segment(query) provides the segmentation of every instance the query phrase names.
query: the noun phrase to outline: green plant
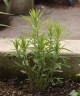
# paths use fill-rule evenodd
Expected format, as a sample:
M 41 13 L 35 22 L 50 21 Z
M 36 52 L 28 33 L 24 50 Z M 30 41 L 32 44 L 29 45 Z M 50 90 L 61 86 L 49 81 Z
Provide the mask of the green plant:
M 10 16 L 8 15 L 12 15 L 11 14 L 3 12 L 0 12 L 0 17 L 2 14 L 3 19 L 5 14 L 6 16 L 4 17 Z M 0 26 L 5 27 L 10 27 L 10 26 L 3 24 L 0 24 Z M 8 21 L 8 17 L 7 20 L 5 21 Z M 1 17 L 0 20 L 2 19 Z M 2 21 L 0 22 L 2 23 Z
M 15 61 L 16 64 L 22 68 L 21 72 L 26 73 L 29 81 L 30 83 L 30 87 L 34 89 L 44 90 L 44 89 L 56 79 L 59 81 L 59 78 L 53 76 L 55 72 L 62 72 L 61 67 L 62 65 L 66 65 L 67 61 L 67 57 L 63 56 L 62 56 L 59 54 L 61 50 L 69 50 L 63 47 L 65 46 L 61 46 L 61 42 L 64 38 L 68 36 L 68 35 L 65 36 L 61 38 L 60 37 L 65 27 L 66 26 L 62 26 L 62 28 L 58 22 L 57 22 L 53 24 L 52 20 L 49 19 L 44 21 L 41 23 L 39 23 L 39 21 L 43 13 L 43 10 L 42 12 L 32 9 L 31 11 L 30 9 L 30 14 L 31 18 L 29 18 L 25 16 L 23 16 L 24 19 L 28 21 L 31 25 L 31 28 L 30 26 L 26 26 L 26 27 L 31 29 L 32 34 L 30 35 L 29 39 L 26 39 L 26 36 L 22 36 L 18 39 L 16 39 L 13 41 L 12 41 L 14 45 L 15 49 L 15 51 L 10 54 L 17 56 L 16 57 L 20 59 L 20 62 L 17 62 Z M 41 29 L 42 26 L 46 26 L 45 25 L 47 26 L 47 31 L 49 32 L 42 32 Z M 62 61 L 60 62 L 57 60 L 62 59 Z
M 6 5 L 8 6 L 8 0 L 3 0 Z M 0 14 L 2 14 L 9 15 L 9 14 L 4 12 L 0 12 Z M 0 26 L 6 26 L 8 25 L 0 24 Z
M 77 74 L 76 75 L 76 76 L 80 76 L 80 73 L 79 73 Z M 80 64 L 79 65 L 80 67 Z

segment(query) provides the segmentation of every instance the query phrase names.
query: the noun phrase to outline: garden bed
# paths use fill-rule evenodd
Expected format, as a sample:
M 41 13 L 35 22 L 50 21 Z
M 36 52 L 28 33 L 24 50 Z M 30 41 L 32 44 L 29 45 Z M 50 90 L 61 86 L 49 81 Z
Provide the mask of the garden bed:
M 26 80 L 22 81 L 18 80 L 2 80 L 4 81 L 0 81 L 0 96 L 71 96 L 69 95 L 70 93 L 70 92 L 74 90 L 75 91 L 77 91 L 78 87 L 79 89 L 80 83 L 80 82 L 75 82 L 71 80 L 65 81 L 63 81 L 65 82 L 61 84 L 57 83 L 58 82 L 51 84 L 53 85 L 48 86 L 48 88 L 46 88 L 43 92 L 36 90 L 31 90 L 31 89 L 27 81 Z
M 5 40 L 0 40 L 1 42 L 0 52 L 2 56 L 1 58 L 0 56 L 0 69 L 1 67 L 0 72 L 1 72 L 0 76 L 0 78 L 2 74 L 4 76 L 2 77 L 8 78 L 6 77 L 11 76 L 13 78 L 14 74 L 16 77 L 20 77 L 18 79 L 7 79 L 0 81 L 0 95 L 3 96 L 71 96 L 69 95 L 72 90 L 77 91 L 80 85 L 80 82 L 76 81 L 78 82 L 75 81 L 75 82 L 69 79 L 66 80 L 68 81 L 63 81 L 63 83 L 62 84 L 55 82 L 56 83 L 52 83 L 52 85 L 49 85 L 43 92 L 36 90 L 31 90 L 29 83 L 23 78 L 22 79 L 23 75 L 20 75 L 20 72 L 18 75 L 19 70 L 16 69 L 18 68 L 14 66 L 13 68 L 13 65 L 15 65 L 11 62 L 15 61 L 16 58 L 12 57 L 7 57 L 3 55 L 2 53 L 8 52 L 12 50 L 13 48 L 12 43 L 6 39 L 4 43 L 2 42 Z M 70 59 L 70 62 L 68 63 L 72 64 L 71 67 L 70 69 L 69 67 L 69 72 L 67 68 L 64 68 L 64 73 L 66 73 L 65 77 L 66 76 L 69 76 L 71 73 L 72 72 L 76 73 L 75 72 L 79 73 L 76 71 L 79 71 L 79 67 L 78 65 L 80 60 L 79 57 L 80 56 L 79 53 L 80 52 L 78 48 L 80 47 L 78 45 L 76 48 L 76 44 L 79 45 L 79 42 L 77 41 L 73 42 L 73 40 L 71 41 L 65 41 L 69 43 L 66 44 L 70 44 L 65 47 L 68 47 L 70 50 L 70 48 L 73 49 L 73 51 L 72 49 L 73 53 L 70 54 L 69 52 L 68 55 L 69 55 L 73 54 L 72 55 L 74 58 Z M 2 47 L 5 48 L 6 46 L 6 50 L 2 49 Z M 75 79 L 76 76 L 75 75 L 77 74 L 74 74 L 75 77 L 72 77 Z M 68 46 L 72 44 L 74 46 Z M 61 72 L 59 76 L 62 77 L 61 74 Z M 75 59 L 74 55 L 75 57 L 76 55 L 76 59 Z M 4 72 L 4 74 L 1 73 Z M 18 74 L 17 76 L 15 75 Z M 2 57 L 4 56 L 4 58 Z M 13 75 L 12 73 L 13 71 Z
M 77 90 L 79 87 L 80 83 L 75 81 L 75 82 L 71 80 L 63 81 L 63 84 L 60 80 L 59 83 L 55 81 L 55 84 L 54 82 L 52 83 L 49 82 L 47 88 L 46 87 L 44 91 L 34 90 L 32 90 L 33 86 L 31 86 L 27 80 L 21 80 L 21 77 L 20 80 L 16 79 L 11 80 L 13 79 L 7 80 L 7 79 L 0 81 L 0 95 L 3 96 L 11 96 L 9 95 L 14 96 L 70 96 L 70 92 L 74 90 L 74 91 L 78 91 Z M 76 73 L 76 63 L 79 63 L 75 61 L 77 61 L 80 60 L 78 57 L 77 60 L 71 59 L 73 60 L 70 60 L 74 62 L 69 63 L 73 65 L 69 68 L 72 70 L 70 71 L 75 70 Z M 46 85 L 46 81 L 44 84 L 44 78 L 45 79 L 43 76 L 48 76 L 44 74 L 41 75 L 42 76 L 36 81 L 40 83 L 39 84 L 43 85 L 42 86 L 42 88 L 45 83 Z M 35 75 L 36 78 L 36 75 L 34 74 L 32 74 L 33 72 L 35 73 L 38 73 L 38 71 L 36 71 L 36 68 L 34 72 L 32 68 L 30 73 L 32 73 L 28 75 L 28 77 L 31 76 L 33 77 Z M 70 72 L 65 68 L 64 70 L 63 73 L 65 72 L 68 76 Z M 78 49 L 77 52 L 75 49 L 74 52 L 74 53 L 76 57 L 80 56 L 80 54 L 77 54 Z M 26 69 L 28 67 L 28 63 L 27 62 L 23 62 L 23 66 L 27 65 Z M 36 83 L 34 79 L 35 78 L 32 78 L 32 82 L 33 80 L 34 82 L 31 83 L 34 85 L 37 85 L 34 83 Z M 2 65 L 0 66 L 5 67 L 2 62 L 5 61 L 1 59 L 1 63 Z M 11 63 L 12 64 L 10 61 L 11 61 L 11 58 L 9 58 L 9 62 L 10 63 L 6 62 L 9 64 Z M 11 70 L 14 71 L 15 71 L 16 67 L 15 67 Z M 7 70 L 7 72 L 9 67 L 11 69 L 8 65 L 8 68 L 7 65 L 6 64 Z M 72 55 L 72 59 L 73 58 L 73 54 L 72 53 L 68 55 Z M 35 62 L 36 58 L 34 61 L 34 65 L 35 63 L 37 64 L 36 60 Z M 6 75 L 1 74 L 4 76 L 8 75 L 10 75 L 6 73 Z M 40 82 L 39 80 L 40 79 L 42 80 L 43 80 L 43 82 Z M 50 78 L 50 76 L 50 75 L 52 76 L 54 75 L 50 74 L 48 78 Z M 2 71 L 6 68 L 2 68 L 1 71 Z M 30 72 L 26 70 L 26 73 Z M 61 72 L 59 76 L 62 77 L 61 74 Z M 22 38 L 21 36 L 22 40 L 24 40 L 23 37 Z M 9 49 L 8 47 L 8 51 L 11 51 Z M 40 64 L 44 64 L 45 63 L 40 63 Z M 12 58 L 13 60 L 14 62 L 14 58 Z M 38 69 L 36 66 L 33 67 L 35 68 L 36 67 Z M 55 68 L 53 69 L 56 69 L 56 67 L 54 66 Z M 66 69 L 67 71 L 66 73 L 65 70 Z M 40 74 L 43 72 L 41 70 L 41 73 Z M 76 55 L 75 52 L 75 50 L 76 51 Z M 51 59 L 52 58 L 48 59 L 51 60 Z M 47 63 L 45 61 L 46 65 Z M 20 64 L 18 63 L 17 63 L 18 65 Z M 52 70 L 52 69 L 53 68 L 49 69 Z M 38 75 L 37 75 L 38 77 L 40 76 Z M 51 78 L 52 80 L 53 78 L 53 77 Z M 2 51 L 2 46 L 1 49 Z M 7 53 L 7 50 L 5 50 L 6 51 Z M 22 57 L 21 54 L 20 56 Z M 59 59 L 59 54 L 58 57 Z M 54 63 L 57 64 L 59 63 Z M 30 68 L 32 67 L 31 65 Z M 24 45 L 26 45 L 25 43 Z M 44 68 L 43 66 L 42 68 Z M 68 74 L 67 72 L 68 72 L 69 72 Z M 26 39 L 25 40 L 26 42 Z M 2 45 L 2 42 L 1 43 Z M 20 43 L 19 44 L 20 46 Z M 11 49 L 11 46 L 10 47 Z M 64 56 L 64 53 L 63 54 Z M 39 55 L 40 57 L 40 54 Z M 44 70 L 43 71 L 44 73 Z M 45 72 L 46 74 L 46 71 Z M 74 71 L 73 72 L 74 74 Z M 11 72 L 10 73 L 11 75 Z

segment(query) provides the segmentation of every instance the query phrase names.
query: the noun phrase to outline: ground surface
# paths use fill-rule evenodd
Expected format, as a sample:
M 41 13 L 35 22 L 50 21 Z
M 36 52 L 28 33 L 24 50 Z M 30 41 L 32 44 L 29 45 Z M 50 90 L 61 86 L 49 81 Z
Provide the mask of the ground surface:
M 68 33 L 72 33 L 72 35 L 66 39 L 76 39 L 76 40 L 80 39 L 80 9 L 79 5 L 72 6 L 70 7 L 62 5 L 55 7 L 57 6 L 51 7 L 50 7 L 43 5 L 37 5 L 37 6 L 36 8 L 41 10 L 45 9 L 45 11 L 42 17 L 40 22 L 41 22 L 46 19 L 51 18 L 52 18 L 54 22 L 58 22 L 62 25 L 66 25 L 66 27 L 64 31 L 64 35 Z M 0 29 L 0 38 L 16 38 L 22 35 L 23 34 L 29 34 L 31 33 L 29 29 L 21 27 L 24 26 L 26 26 L 30 24 L 21 17 L 19 16 L 12 16 L 11 19 L 12 17 L 11 24 L 11 28 L 7 28 L 1 31 Z M 43 28 L 41 29 L 45 30 L 47 29 Z
M 8 80 L 10 81 L 3 80 L 5 81 L 0 81 L 0 96 L 70 96 L 70 92 L 75 91 L 77 91 L 78 87 L 79 89 L 80 83 L 76 82 L 74 82 L 71 80 L 66 81 L 62 84 L 55 83 L 51 86 L 50 86 L 43 91 L 43 92 L 35 90 L 31 90 L 29 86 L 26 81 L 21 82 L 23 81 L 10 80 L 12 81 Z

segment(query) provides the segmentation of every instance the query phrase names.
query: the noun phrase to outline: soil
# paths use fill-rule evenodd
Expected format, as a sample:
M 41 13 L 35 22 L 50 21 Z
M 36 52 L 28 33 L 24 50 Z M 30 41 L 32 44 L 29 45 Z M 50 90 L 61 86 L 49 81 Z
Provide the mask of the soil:
M 48 88 L 47 88 L 43 91 L 36 90 L 32 90 L 26 80 L 22 81 L 16 80 L 2 80 L 4 81 L 0 81 L 0 96 L 70 96 L 70 92 L 75 91 L 77 91 L 80 85 L 80 82 L 75 82 L 71 80 L 63 81 L 65 82 L 61 84 L 56 82 L 56 83 L 51 84 L 53 85 L 48 86 Z

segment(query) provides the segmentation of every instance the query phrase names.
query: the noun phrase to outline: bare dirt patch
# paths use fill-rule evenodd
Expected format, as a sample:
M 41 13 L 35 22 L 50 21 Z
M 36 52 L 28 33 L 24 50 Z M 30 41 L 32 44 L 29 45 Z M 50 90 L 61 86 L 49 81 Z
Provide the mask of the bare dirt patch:
M 70 92 L 74 90 L 75 91 L 77 91 L 80 85 L 80 83 L 79 82 L 75 82 L 71 80 L 65 81 L 63 82 L 65 83 L 60 84 L 56 82 L 57 83 L 52 83 L 54 84 L 47 87 L 49 88 L 47 88 L 43 91 L 36 90 L 32 90 L 27 82 L 28 81 L 24 81 L 12 80 L 7 80 L 9 81 L 5 80 L 4 81 L 0 81 L 0 96 L 70 96 Z

